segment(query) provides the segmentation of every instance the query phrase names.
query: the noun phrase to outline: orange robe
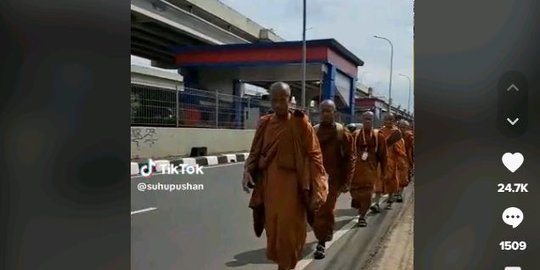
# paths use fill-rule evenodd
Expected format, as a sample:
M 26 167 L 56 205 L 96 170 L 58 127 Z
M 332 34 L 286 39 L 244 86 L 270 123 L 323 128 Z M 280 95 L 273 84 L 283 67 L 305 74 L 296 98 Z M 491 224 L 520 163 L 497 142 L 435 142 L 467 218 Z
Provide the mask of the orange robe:
M 407 156 L 405 150 L 404 140 L 401 139 L 391 145 L 387 143 L 387 165 L 382 171 L 381 180 L 376 187 L 376 192 L 387 194 L 394 194 L 399 192 L 400 188 L 406 185 L 406 173 L 408 170 L 407 161 Z M 395 127 L 391 129 L 384 127 L 379 130 L 387 142 L 392 133 L 399 130 Z
M 328 193 L 328 183 L 322 161 L 322 154 L 314 131 L 304 115 L 299 117 L 289 114 L 288 120 L 278 120 L 273 113 L 261 118 L 261 123 L 257 129 L 250 154 L 245 164 L 245 169 L 252 174 L 257 170 L 261 171 L 261 176 L 254 189 L 250 203 L 252 209 L 262 204 L 264 209 L 264 228 L 267 239 L 267 247 L 266 254 L 269 259 L 275 262 L 281 267 L 287 269 L 294 269 L 301 255 L 306 240 L 307 230 L 306 222 L 308 209 L 304 197 L 306 186 L 311 188 L 311 195 L 323 204 Z M 291 124 L 296 125 L 302 145 L 304 156 L 300 157 L 294 152 L 295 147 L 294 132 L 290 129 Z M 303 160 L 305 156 L 309 162 L 308 167 L 309 176 L 304 176 L 306 172 L 300 177 L 298 173 L 299 160 Z M 268 152 L 267 148 L 275 150 L 273 157 L 268 158 Z M 306 185 L 304 177 L 311 181 Z
M 381 132 L 376 133 L 372 130 L 366 130 L 360 129 L 354 133 L 357 157 L 356 162 L 354 176 L 351 186 L 352 207 L 358 209 L 359 214 L 366 214 L 371 204 L 371 200 L 375 185 L 377 183 L 380 176 L 379 171 L 380 168 L 384 169 L 386 167 L 387 159 L 387 152 L 385 138 Z M 362 156 L 365 151 L 368 155 L 366 161 L 362 160 Z M 375 135 L 379 138 L 376 140 Z
M 412 176 L 412 172 L 414 164 L 414 155 L 413 157 L 414 151 L 414 136 L 412 131 L 409 130 L 404 133 L 404 137 L 405 147 L 408 159 L 407 158 L 408 163 L 408 167 L 409 181 L 410 182 Z
M 344 128 L 342 141 L 338 139 L 337 131 L 335 126 L 326 126 L 321 124 L 317 133 L 323 155 L 323 161 L 325 169 L 329 176 L 329 193 L 326 201 L 315 216 L 313 230 L 317 239 L 326 242 L 332 240 L 335 222 L 335 217 L 334 213 L 337 200 L 342 190 L 345 185 L 350 186 L 351 179 L 354 171 L 355 156 L 353 135 Z

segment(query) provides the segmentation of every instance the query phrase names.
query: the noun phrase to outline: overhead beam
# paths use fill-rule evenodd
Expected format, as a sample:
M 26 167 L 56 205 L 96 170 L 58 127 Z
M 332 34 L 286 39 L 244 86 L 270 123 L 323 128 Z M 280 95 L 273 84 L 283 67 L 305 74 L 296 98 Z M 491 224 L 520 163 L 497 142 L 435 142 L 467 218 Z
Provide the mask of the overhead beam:
M 173 5 L 168 5 L 164 11 L 156 12 L 152 4 L 145 0 L 131 0 L 131 11 L 142 15 L 164 24 L 171 28 L 209 44 L 250 43 L 248 41 L 224 30 L 202 19 L 179 8 Z

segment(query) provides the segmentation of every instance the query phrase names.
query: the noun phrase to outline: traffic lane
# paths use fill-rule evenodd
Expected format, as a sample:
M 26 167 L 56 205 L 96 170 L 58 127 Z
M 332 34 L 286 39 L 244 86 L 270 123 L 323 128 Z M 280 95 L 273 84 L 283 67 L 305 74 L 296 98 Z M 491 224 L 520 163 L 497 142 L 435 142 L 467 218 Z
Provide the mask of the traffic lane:
M 226 263 L 236 255 L 235 251 L 256 250 L 262 248 L 261 241 L 253 236 L 250 212 L 248 207 L 249 195 L 242 191 L 240 181 L 244 164 L 234 164 L 230 166 L 215 168 L 206 168 L 203 175 L 186 176 L 182 175 L 163 175 L 155 176 L 149 179 L 134 179 L 134 186 L 139 181 L 154 182 L 159 182 L 163 184 L 187 182 L 204 185 L 204 191 L 177 191 L 171 192 L 163 191 L 141 192 L 132 198 L 139 201 L 133 203 L 134 207 L 144 208 L 154 206 L 157 210 L 132 216 L 132 250 L 134 258 L 133 265 L 135 269 L 224 269 Z
M 265 234 L 259 239 L 254 236 L 250 209 L 247 206 L 250 196 L 241 190 L 240 179 L 243 170 L 242 164 L 216 168 L 206 168 L 204 176 L 159 175 L 148 178 L 132 178 L 134 189 L 132 210 L 153 207 L 157 207 L 155 211 L 132 215 L 132 261 L 133 269 L 169 269 L 173 268 L 192 269 L 274 269 L 275 265 L 265 258 Z M 142 192 L 136 191 L 136 185 L 141 182 L 148 183 L 182 183 L 187 182 L 204 184 L 205 190 L 188 192 L 178 191 L 172 192 L 162 191 Z M 340 227 L 349 222 L 350 218 L 346 214 L 355 215 L 348 208 L 350 204 L 350 196 L 344 195 L 338 201 L 337 222 L 336 226 Z M 306 256 L 313 252 L 314 235 L 310 232 L 308 236 L 308 244 L 304 252 Z
M 206 189 L 208 183 L 213 184 L 212 176 L 215 176 L 215 170 L 219 170 L 221 168 L 231 167 L 238 168 L 242 167 L 244 163 L 235 163 L 233 164 L 205 167 L 203 166 L 202 170 L 204 174 L 202 175 L 193 175 L 183 174 L 171 175 L 157 174 L 147 177 L 136 176 L 131 178 L 131 211 L 134 211 L 151 207 L 156 204 L 158 197 L 167 197 L 165 193 L 174 193 L 183 192 L 184 195 L 199 191 L 175 191 L 169 192 L 164 190 L 160 191 L 138 191 L 138 185 L 143 184 L 183 184 L 187 183 L 194 184 L 203 184 Z M 237 185 L 241 187 L 241 179 L 230 180 L 230 179 L 227 181 L 231 183 L 236 181 Z
M 406 207 L 412 203 L 414 194 L 414 186 L 412 184 L 403 191 L 404 203 L 393 203 L 392 210 L 381 210 L 381 213 L 368 216 L 367 220 L 368 226 L 363 228 L 359 227 L 355 227 L 346 233 L 343 237 L 338 240 L 327 250 L 325 259 L 311 263 L 305 270 L 325 270 L 329 269 L 336 270 L 360 270 L 365 269 L 366 264 L 372 259 L 373 255 L 378 251 L 379 245 L 384 239 L 385 235 L 396 222 L 400 222 L 399 218 Z

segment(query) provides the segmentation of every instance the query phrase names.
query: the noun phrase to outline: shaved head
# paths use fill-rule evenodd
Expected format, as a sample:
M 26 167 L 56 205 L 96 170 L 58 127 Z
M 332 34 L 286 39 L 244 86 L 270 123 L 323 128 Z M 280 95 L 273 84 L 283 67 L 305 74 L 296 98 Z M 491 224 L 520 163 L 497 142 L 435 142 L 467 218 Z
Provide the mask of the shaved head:
M 387 113 L 386 115 L 385 113 L 384 120 L 389 120 L 394 121 L 395 119 L 395 115 L 392 113 Z
M 373 127 L 373 122 L 374 116 L 373 112 L 369 111 L 367 111 L 363 113 L 362 116 L 363 129 L 366 130 L 371 130 Z
M 335 102 L 332 100 L 328 99 L 321 102 L 320 105 L 321 124 L 327 125 L 332 124 L 335 122 L 335 114 L 337 109 L 336 108 Z
M 363 117 L 374 117 L 374 113 L 370 111 L 367 111 L 363 113 L 362 116 Z
M 287 83 L 283 82 L 275 82 L 270 86 L 269 91 L 270 95 L 273 96 L 281 92 L 283 92 L 287 94 L 290 98 L 291 92 L 290 86 Z
M 390 128 L 394 128 L 395 116 L 393 113 L 387 113 L 384 117 L 384 123 L 385 127 Z
M 410 125 L 408 121 L 401 119 L 403 120 L 399 120 L 398 123 L 398 125 L 399 127 L 408 128 Z
M 323 106 L 327 106 L 333 108 L 335 110 L 336 110 L 336 106 L 334 101 L 329 99 L 328 99 L 326 100 L 325 100 L 320 103 L 320 107 L 322 108 Z
M 286 118 L 289 113 L 289 103 L 291 96 L 291 91 L 290 87 L 287 83 L 281 82 L 276 82 L 271 85 L 269 89 L 270 96 L 271 100 L 272 109 L 277 116 L 281 118 Z

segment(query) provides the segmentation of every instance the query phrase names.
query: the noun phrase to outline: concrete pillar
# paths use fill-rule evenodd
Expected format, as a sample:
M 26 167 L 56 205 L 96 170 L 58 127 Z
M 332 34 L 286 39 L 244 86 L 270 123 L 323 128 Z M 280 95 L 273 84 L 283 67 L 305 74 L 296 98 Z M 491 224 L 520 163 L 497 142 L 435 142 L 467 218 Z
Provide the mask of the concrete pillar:
M 350 117 L 349 122 L 355 122 L 354 116 L 355 114 L 356 106 L 355 102 L 356 102 L 355 98 L 355 94 L 356 88 L 357 78 L 351 78 L 350 96 L 349 103 L 350 104 L 349 111 L 349 115 Z
M 243 121 L 244 109 L 242 105 L 243 88 L 243 84 L 240 80 L 234 79 L 233 82 L 233 87 L 234 103 L 235 113 L 234 118 L 235 128 L 241 128 L 243 125 Z
M 331 64 L 326 64 L 327 66 L 327 72 L 324 74 L 323 78 L 322 87 L 321 100 L 331 99 L 333 100 L 335 96 L 335 80 L 337 71 L 335 66 Z

